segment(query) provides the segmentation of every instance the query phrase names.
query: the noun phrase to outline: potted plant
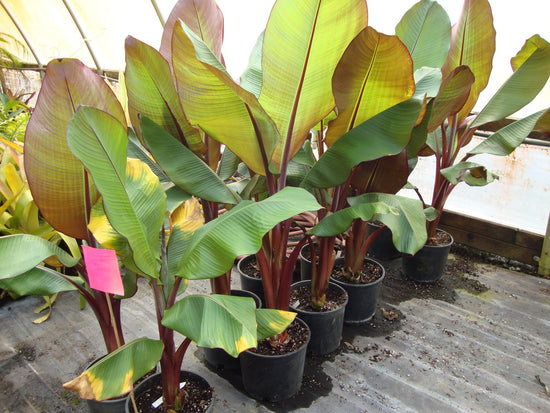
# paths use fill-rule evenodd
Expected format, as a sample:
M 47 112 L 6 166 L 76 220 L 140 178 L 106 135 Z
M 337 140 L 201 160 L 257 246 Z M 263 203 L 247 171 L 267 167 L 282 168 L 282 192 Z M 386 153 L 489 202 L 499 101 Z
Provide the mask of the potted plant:
M 293 319 L 293 315 L 281 311 L 256 309 L 252 299 L 222 295 L 188 295 L 178 300 L 178 296 L 189 279 L 207 279 L 225 273 L 232 265 L 236 255 L 253 252 L 259 247 L 262 234 L 290 213 L 285 210 L 286 197 L 292 194 L 292 188 L 262 202 L 244 202 L 194 231 L 197 201 L 189 200 L 192 206 L 188 214 L 189 218 L 165 220 L 166 195 L 159 179 L 146 164 L 136 159 L 126 159 L 128 139 L 126 130 L 115 118 L 98 109 L 81 106 L 69 123 L 67 138 L 70 149 L 83 164 L 101 195 L 101 200 L 93 207 L 89 229 L 101 245 L 115 249 L 124 264 L 149 281 L 155 300 L 159 340 L 139 339 L 107 356 L 64 387 L 78 391 L 82 397 L 104 398 L 132 388 L 132 377 L 141 372 L 140 363 L 145 358 L 152 362 L 160 361 L 163 403 L 164 409 L 178 411 L 188 402 L 185 389 L 180 391 L 180 374 L 183 358 L 191 340 L 204 347 L 221 347 L 234 356 L 247 348 L 256 346 L 258 337 L 270 336 L 285 328 Z M 161 128 L 143 117 L 140 126 L 143 136 L 165 134 Z M 251 218 L 264 208 L 270 208 L 272 219 L 256 223 Z M 186 337 L 180 345 L 176 346 L 174 336 L 176 330 Z M 127 408 L 134 403 L 128 398 Z
M 453 237 L 447 236 L 441 248 L 431 248 L 439 234 L 438 226 L 445 203 L 454 188 L 462 182 L 472 186 L 483 186 L 493 181 L 497 176 L 470 159 L 476 155 L 487 154 L 499 156 L 509 155 L 537 125 L 545 109 L 506 125 L 475 146 L 470 144 L 476 131 L 485 124 L 506 118 L 525 106 L 536 96 L 545 84 L 550 74 L 549 66 L 550 60 L 548 42 L 536 35 L 530 38 L 511 61 L 514 72 L 482 109 L 478 113 L 470 114 L 490 76 L 495 45 L 495 33 L 491 8 L 487 0 L 465 1 L 461 15 L 451 31 L 448 17 L 443 9 L 436 3 L 429 0 L 422 0 L 403 16 L 395 31 L 412 53 L 418 79 L 435 87 L 435 93 L 427 93 L 426 115 L 416 131 L 417 141 L 410 149 L 409 156 L 435 156 L 435 179 L 430 203 L 424 201 L 417 190 L 422 202 L 435 208 L 439 214 L 436 219 L 427 222 L 428 244 L 418 255 L 403 255 L 403 271 L 417 282 L 434 282 L 441 276 Z M 441 260 L 437 265 L 432 259 L 436 249 L 443 249 Z M 420 26 L 421 21 L 430 21 L 427 25 Z M 425 146 L 418 145 L 427 138 Z M 436 69 L 419 68 L 425 66 Z M 432 49 L 430 53 L 421 52 Z M 432 19 L 436 15 L 442 18 Z
M 47 295 L 69 290 L 78 290 L 94 312 L 99 324 L 106 348 L 106 353 L 112 352 L 125 343 L 120 321 L 120 300 L 123 296 L 131 296 L 135 290 L 136 276 L 129 270 L 122 279 L 125 287 L 124 294 L 114 294 L 97 289 L 90 282 L 80 251 L 71 239 L 78 239 L 80 244 L 95 245 L 95 240 L 87 229 L 90 210 L 99 196 L 81 164 L 72 154 L 67 146 L 66 131 L 69 121 L 77 108 L 73 105 L 85 104 L 97 107 L 117 117 L 125 126 L 125 119 L 123 110 L 111 89 L 100 77 L 77 60 L 70 58 L 51 61 L 47 68 L 37 103 L 26 130 L 24 149 L 25 172 L 32 197 L 45 221 L 65 240 L 69 253 L 57 246 L 58 241 L 50 242 L 36 235 L 28 234 L 9 235 L 1 238 L 3 262 L 10 265 L 9 271 L 2 271 L 2 284 L 19 293 Z M 59 267 L 75 268 L 71 275 L 45 267 L 42 263 L 48 260 L 52 261 L 54 255 L 58 257 Z M 124 400 L 106 402 L 110 404 L 124 405 Z M 89 409 L 95 409 L 93 402 Z M 107 409 L 104 405 L 98 409 Z
M 377 234 L 366 239 L 367 221 L 388 216 L 399 246 L 413 252 L 425 241 L 424 217 L 421 204 L 384 194 L 373 193 L 363 197 L 357 196 L 369 192 L 396 192 L 406 183 L 394 178 L 395 172 L 404 168 L 408 170 L 404 150 L 411 138 L 411 132 L 420 115 L 421 103 L 412 98 L 415 90 L 410 54 L 398 38 L 380 33 L 368 26 L 358 34 L 349 45 L 335 69 L 332 84 L 338 115 L 328 122 L 326 130 L 319 134 L 319 146 L 326 144 L 328 149 L 324 149 L 302 183 L 304 187 L 313 189 L 330 214 L 320 215 L 319 223 L 311 232 L 319 237 L 317 264 L 312 264 L 312 306 L 322 301 L 335 261 L 333 248 L 335 235 L 346 232 L 342 274 L 349 299 L 344 318 L 346 322 L 364 322 L 373 316 L 384 267 L 377 263 L 371 263 L 379 272 L 377 282 L 361 282 L 360 277 L 369 245 Z M 375 290 L 369 298 L 364 295 L 372 286 Z M 392 173 L 383 174 L 385 167 Z M 400 219 L 395 219 L 394 214 L 399 214 Z M 414 225 L 419 218 L 421 225 Z M 348 201 L 350 194 L 356 197 Z M 356 305 L 364 308 L 355 310 Z
M 284 0 L 275 3 L 265 30 L 252 56 L 251 65 L 242 77 L 240 85 L 233 81 L 217 58 L 192 31 L 183 26 L 175 26 L 172 41 L 172 69 L 186 116 L 192 125 L 197 125 L 210 137 L 227 146 L 246 166 L 251 178 L 244 192 L 258 201 L 267 195 L 272 196 L 286 189 L 289 172 L 289 163 L 307 138 L 310 129 L 328 114 L 334 106 L 330 82 L 330 76 L 344 48 L 366 23 L 366 4 L 362 1 L 353 1 L 343 5 L 337 2 L 305 1 L 300 2 L 301 11 L 296 25 L 299 29 L 294 36 L 288 37 L 288 20 L 296 17 L 295 2 Z M 261 249 L 257 256 L 262 275 L 265 303 L 268 308 L 289 309 L 290 286 L 299 249 L 306 241 L 302 240 L 292 252 L 287 255 L 288 235 L 293 221 L 289 218 L 280 222 L 264 237 Z M 292 390 L 265 396 L 245 384 L 245 388 L 256 397 L 274 400 L 293 395 L 299 388 L 300 379 Z M 289 335 L 285 333 L 273 340 L 274 347 L 281 347 Z M 320 206 L 316 202 L 296 214 L 309 210 L 317 210 Z M 333 19 L 335 13 L 349 15 L 350 19 Z M 299 361 L 303 371 L 305 350 Z M 284 378 L 280 380 L 286 387 L 288 379 Z M 243 368 L 243 378 L 246 382 L 247 373 Z M 262 380 L 253 379 L 255 386 Z M 273 377 L 273 370 L 265 370 Z M 333 47 L 327 48 L 328 41 Z

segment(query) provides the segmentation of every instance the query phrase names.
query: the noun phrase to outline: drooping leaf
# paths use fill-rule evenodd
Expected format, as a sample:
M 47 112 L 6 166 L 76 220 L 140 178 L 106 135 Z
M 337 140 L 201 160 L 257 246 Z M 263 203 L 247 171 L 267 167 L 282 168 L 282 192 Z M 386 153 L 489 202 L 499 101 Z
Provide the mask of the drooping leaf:
M 277 310 L 260 308 L 256 310 L 257 332 L 257 340 L 262 340 L 271 337 L 284 331 L 294 320 L 296 316 L 296 313 L 292 312 Z
M 141 120 L 141 126 L 143 137 L 153 156 L 165 173 L 174 183 L 185 191 L 202 199 L 219 203 L 236 203 L 238 199 L 237 195 L 231 192 L 224 183 L 208 165 L 182 144 L 149 119 L 143 116 Z
M 189 295 L 180 300 L 172 307 L 166 311 L 162 321 L 163 325 L 177 331 L 196 342 L 199 346 L 211 348 L 223 348 L 226 352 L 235 357 L 244 350 L 257 346 L 258 337 L 267 334 L 273 335 L 282 332 L 292 321 L 295 315 L 285 311 L 264 309 L 261 313 L 261 318 L 257 325 L 256 316 L 257 312 L 254 300 L 248 297 L 242 297 L 223 295 Z
M 469 127 L 477 127 L 489 122 L 500 120 L 516 112 L 532 101 L 538 94 L 547 82 L 550 75 L 550 44 L 540 37 L 535 36 L 530 38 L 513 60 L 515 71 L 512 75 L 500 88 L 481 111 Z
M 496 34 L 493 25 L 493 18 L 490 3 L 486 0 L 465 0 L 458 22 L 453 26 L 450 50 L 442 69 L 443 79 L 458 66 L 467 65 L 475 77 L 475 81 L 470 91 L 470 96 L 462 109 L 458 114 L 458 123 L 460 123 L 468 116 L 475 105 L 481 92 L 487 86 L 492 68 L 492 62 L 495 51 L 495 42 Z
M 78 393 L 82 399 L 103 400 L 126 393 L 133 389 L 133 383 L 154 368 L 156 364 L 160 359 L 164 347 L 162 341 L 140 338 L 124 345 L 109 354 L 93 365 L 79 376 L 71 381 L 63 384 L 64 388 Z
M 344 183 L 349 176 L 353 167 L 361 162 L 377 159 L 382 157 L 399 153 L 403 150 L 409 141 L 411 132 L 420 112 L 421 103 L 413 98 L 394 106 L 369 119 L 351 130 L 338 139 L 319 159 L 304 180 L 301 186 L 310 186 L 320 188 L 328 188 Z M 331 165 L 339 165 L 335 168 Z
M 406 12 L 396 27 L 396 34 L 407 47 L 410 53 L 414 63 L 414 71 L 423 67 L 440 68 L 443 64 L 449 51 L 451 36 L 451 25 L 449 17 L 445 10 L 440 4 L 433 0 L 422 0 L 417 3 L 410 9 Z
M 385 157 L 372 161 L 361 163 L 357 166 L 350 185 L 360 193 L 373 192 L 391 193 L 395 194 L 406 184 L 409 173 L 407 154 L 404 149 L 399 154 Z
M 25 273 L 33 268 L 49 257 L 54 256 L 64 265 L 68 267 L 72 267 L 78 263 L 79 258 L 75 258 L 56 245 L 42 238 L 36 236 L 24 234 L 17 234 L 0 237 L 0 279 L 9 278 Z
M 349 45 L 337 66 L 334 73 L 332 84 L 334 96 L 338 113 L 337 117 L 329 123 L 325 142 L 330 146 L 342 135 L 373 116 L 395 105 L 412 97 L 415 89 L 411 58 L 404 44 L 395 36 L 390 36 L 379 33 L 371 27 L 367 27 L 358 34 Z
M 147 166 L 138 160 L 126 160 L 127 135 L 116 120 L 104 112 L 88 107 L 81 107 L 70 122 L 67 135 L 71 150 L 83 163 L 90 172 L 98 189 L 101 193 L 105 212 L 113 228 L 127 239 L 133 254 L 134 262 L 143 274 L 154 277 L 158 276 L 159 254 L 159 232 L 166 208 L 166 196 L 158 179 Z
M 349 43 L 367 24 L 367 9 L 365 0 L 317 0 L 309 1 L 279 0 L 274 4 L 265 31 L 262 58 L 262 88 L 259 101 L 276 124 L 281 137 L 272 159 L 278 169 L 286 151 L 290 160 L 303 144 L 310 130 L 331 112 L 335 105 L 333 97 L 331 79 L 336 66 Z
M 256 253 L 260 249 L 262 237 L 278 223 L 306 211 L 314 211 L 321 208 L 312 195 L 302 188 L 287 187 L 261 202 L 243 201 L 233 208 L 216 219 L 199 228 L 194 234 L 179 265 L 177 275 L 189 279 L 200 279 L 216 277 L 228 271 L 237 256 Z
M 266 174 L 266 160 L 269 160 L 279 137 L 276 126 L 261 106 L 255 96 L 235 83 L 229 74 L 204 43 L 188 29 L 177 25 L 174 30 L 173 47 L 174 45 L 173 65 L 177 88 L 185 108 L 185 112 L 191 124 L 198 125 L 211 137 L 228 147 L 253 170 L 262 175 Z
M 471 186 L 484 186 L 492 182 L 499 177 L 489 171 L 483 166 L 473 162 L 461 162 L 450 167 L 440 170 L 441 174 L 450 182 L 454 185 L 456 185 L 460 182 L 465 182 Z
M 98 198 L 99 194 L 87 176 L 81 163 L 70 151 L 67 145 L 66 132 L 68 124 L 79 105 L 86 105 L 98 108 L 114 116 L 122 125 L 126 125 L 124 113 L 112 90 L 102 78 L 79 61 L 74 59 L 57 59 L 51 61 L 47 66 L 37 103 L 28 125 L 25 140 L 25 169 L 34 199 L 45 219 L 57 230 L 75 238 L 86 239 L 89 210 Z M 91 204 L 86 203 L 87 191 Z
M 205 148 L 198 130 L 190 125 L 185 116 L 173 82 L 168 62 L 152 47 L 130 36 L 125 41 L 126 61 L 126 69 L 125 74 L 128 97 L 128 107 L 132 124 L 141 138 L 139 115 L 146 116 L 173 136 L 186 145 L 194 152 L 199 154 L 204 152 Z
M 80 277 L 67 276 L 59 273 L 47 267 L 38 266 L 14 277 L 0 279 L 0 288 L 14 292 L 20 296 L 33 295 L 49 295 L 65 291 L 77 290 L 73 283 L 80 285 L 84 284 Z
M 425 245 L 427 239 L 426 226 L 426 218 L 422 203 L 418 200 L 395 195 L 376 193 L 370 193 L 347 199 L 351 206 L 326 217 L 317 224 L 310 232 L 316 235 L 321 236 L 333 235 L 344 232 L 350 226 L 354 218 L 365 220 L 379 221 L 388 226 L 392 232 L 392 240 L 397 249 L 402 252 L 413 254 Z
M 502 128 L 490 136 L 468 152 L 473 155 L 478 154 L 490 154 L 500 156 L 505 156 L 511 153 L 520 145 L 533 129 L 535 125 L 542 115 L 547 111 L 541 110 L 531 115 L 516 121 Z

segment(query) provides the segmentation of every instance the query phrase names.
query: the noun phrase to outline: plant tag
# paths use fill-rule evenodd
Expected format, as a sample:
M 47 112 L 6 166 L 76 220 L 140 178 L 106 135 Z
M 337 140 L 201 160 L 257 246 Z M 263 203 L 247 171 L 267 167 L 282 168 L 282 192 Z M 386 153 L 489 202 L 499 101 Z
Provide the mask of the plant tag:
M 152 403 L 152 406 L 153 408 L 157 408 L 162 405 L 163 401 L 162 395 L 161 397 L 156 400 Z M 180 389 L 184 387 L 186 384 L 186 382 L 181 382 L 180 385 Z
M 84 260 L 87 271 L 89 283 L 91 288 L 104 292 L 124 296 L 124 289 L 115 250 L 93 248 L 88 246 L 82 246 Z

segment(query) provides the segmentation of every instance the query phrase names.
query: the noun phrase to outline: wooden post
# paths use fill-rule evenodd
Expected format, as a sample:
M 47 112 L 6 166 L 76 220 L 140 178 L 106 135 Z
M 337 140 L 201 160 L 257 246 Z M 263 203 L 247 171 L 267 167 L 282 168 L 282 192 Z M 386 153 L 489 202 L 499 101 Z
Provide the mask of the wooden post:
M 546 233 L 543 244 L 542 251 L 541 250 L 539 265 L 538 270 L 538 274 L 546 277 L 550 277 L 550 215 L 547 225 Z

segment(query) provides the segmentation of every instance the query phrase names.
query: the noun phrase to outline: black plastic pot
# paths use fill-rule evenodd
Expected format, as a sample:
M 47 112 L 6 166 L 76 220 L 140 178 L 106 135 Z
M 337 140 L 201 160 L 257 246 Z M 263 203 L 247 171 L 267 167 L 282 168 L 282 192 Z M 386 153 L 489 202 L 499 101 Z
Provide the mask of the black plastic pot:
M 377 236 L 373 241 L 368 251 L 369 256 L 375 259 L 386 260 L 391 260 L 399 258 L 401 254 L 395 247 L 393 243 L 391 230 L 386 226 Z M 381 226 L 369 222 L 368 224 L 367 237 Z
M 383 280 L 385 276 L 385 269 L 381 264 L 374 260 L 369 258 L 365 258 L 365 262 L 370 262 L 375 264 L 382 269 L 382 276 L 375 281 L 366 284 L 342 282 L 333 278 L 332 281 L 343 288 L 348 294 L 348 302 L 344 316 L 344 322 L 348 324 L 356 324 L 368 322 L 374 316 Z M 336 258 L 336 265 L 343 263 L 343 258 Z
M 202 348 L 204 353 L 206 362 L 213 367 L 219 370 L 236 370 L 240 369 L 240 364 L 239 359 L 230 355 L 224 350 L 220 348 Z M 242 290 L 231 290 L 231 295 L 236 296 L 253 298 L 256 303 L 256 308 L 261 308 L 262 304 L 260 299 L 257 295 L 250 291 Z
M 301 280 L 310 280 L 311 278 L 311 261 L 309 258 L 305 258 L 304 253 L 305 249 L 309 250 L 309 245 L 304 245 L 301 249 L 299 254 L 300 260 L 300 270 Z
M 336 309 L 329 311 L 306 311 L 298 309 L 291 305 L 290 309 L 298 314 L 298 317 L 306 323 L 311 331 L 311 336 L 308 348 L 308 352 L 314 355 L 324 355 L 330 353 L 339 347 L 341 339 L 344 321 L 344 314 L 347 302 L 347 293 L 343 288 L 336 284 L 331 282 L 329 285 L 329 290 L 337 290 L 346 295 L 346 300 L 342 306 Z M 291 289 L 294 290 L 306 285 L 311 288 L 311 280 L 305 280 L 292 284 Z
M 439 246 L 424 245 L 415 255 L 402 254 L 402 270 L 406 276 L 416 282 L 423 283 L 434 283 L 443 276 L 445 267 L 451 247 L 454 241 L 451 235 L 448 234 L 451 240 L 450 244 Z M 441 232 L 445 232 L 444 231 L 437 229 Z
M 289 398 L 298 392 L 301 386 L 305 362 L 307 348 L 311 334 L 309 334 L 308 340 L 299 348 L 295 351 L 287 354 L 271 356 L 259 354 L 249 350 L 241 353 L 240 357 L 242 382 L 245 389 L 250 396 L 258 400 L 273 402 L 281 401 Z M 295 319 L 308 329 L 307 324 L 298 318 Z
M 153 388 L 161 386 L 162 380 L 161 373 L 156 373 L 142 382 L 134 388 L 134 393 L 136 400 L 141 393 L 148 391 Z M 201 376 L 192 372 L 186 371 L 180 371 L 180 383 L 191 380 L 199 382 L 206 387 L 210 387 L 209 383 Z M 124 413 L 135 413 L 131 399 L 128 397 L 126 401 Z M 210 402 L 204 413 L 211 413 L 213 410 L 214 398 L 212 394 Z M 150 400 L 151 404 L 160 396 L 155 396 L 155 400 Z
M 245 265 L 256 260 L 255 255 L 250 255 L 242 258 L 238 261 L 237 265 L 237 269 L 239 273 L 240 277 L 241 289 L 252 292 L 259 297 L 262 303 L 265 301 L 263 287 L 261 278 L 258 278 L 245 273 L 243 270 Z
M 92 400 L 86 400 L 87 407 L 90 413 L 124 413 L 125 409 L 126 399 L 128 398 L 128 394 L 126 394 L 115 398 L 102 401 Z M 105 356 L 101 356 L 93 361 L 87 366 L 85 370 L 86 370 Z

